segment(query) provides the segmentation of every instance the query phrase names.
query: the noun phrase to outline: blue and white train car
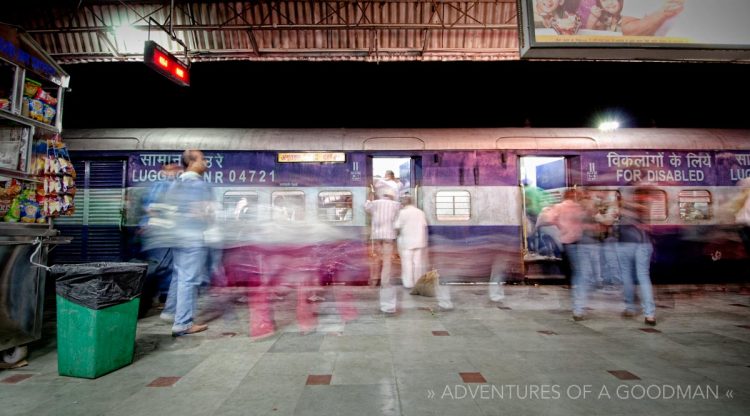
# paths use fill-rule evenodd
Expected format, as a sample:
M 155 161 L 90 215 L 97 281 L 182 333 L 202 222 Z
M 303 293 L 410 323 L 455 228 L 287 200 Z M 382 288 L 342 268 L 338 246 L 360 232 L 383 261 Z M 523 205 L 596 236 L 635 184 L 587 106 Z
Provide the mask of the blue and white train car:
M 654 276 L 665 281 L 700 279 L 746 278 L 745 253 L 733 226 L 733 215 L 727 208 L 738 194 L 737 180 L 750 176 L 750 130 L 626 129 L 609 132 L 585 129 L 488 128 L 479 129 L 213 129 L 171 128 L 163 129 L 98 129 L 65 131 L 64 135 L 79 173 L 76 216 L 56 221 L 60 229 L 76 238 L 73 245 L 58 248 L 54 262 L 125 260 L 134 255 L 133 236 L 139 217 L 140 194 L 160 178 L 161 165 L 175 160 L 184 148 L 203 149 L 210 165 L 204 179 L 212 184 L 221 213 L 219 221 L 239 220 L 234 211 L 240 198 L 250 203 L 242 218 L 247 222 L 272 220 L 277 196 L 294 205 L 293 221 L 322 223 L 337 228 L 352 245 L 351 260 L 363 263 L 361 281 L 366 281 L 368 218 L 363 208 L 382 160 L 398 163 L 403 192 L 411 194 L 427 215 L 430 226 L 431 260 L 445 280 L 461 282 L 487 281 L 493 259 L 501 252 L 511 279 L 530 277 L 540 272 L 538 257 L 530 256 L 522 181 L 530 179 L 554 198 L 563 187 L 581 186 L 603 195 L 621 192 L 637 181 L 647 181 L 659 190 L 651 199 L 650 219 L 655 241 Z

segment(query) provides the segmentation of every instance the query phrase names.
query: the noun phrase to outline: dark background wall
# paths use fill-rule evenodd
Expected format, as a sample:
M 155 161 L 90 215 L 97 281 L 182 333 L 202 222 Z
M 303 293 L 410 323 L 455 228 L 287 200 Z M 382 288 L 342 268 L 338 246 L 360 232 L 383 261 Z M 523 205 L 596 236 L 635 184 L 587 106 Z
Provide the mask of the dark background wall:
M 530 125 L 534 127 L 579 127 L 594 126 L 599 115 L 614 112 L 628 127 L 687 127 L 750 128 L 746 101 L 750 95 L 750 66 L 733 64 L 570 62 L 515 62 L 481 63 L 459 62 L 404 63 L 224 62 L 194 64 L 192 68 L 192 87 L 178 87 L 140 63 L 112 63 L 68 65 L 65 69 L 72 75 L 71 90 L 66 96 L 64 128 L 117 127 L 409 127 L 506 127 Z

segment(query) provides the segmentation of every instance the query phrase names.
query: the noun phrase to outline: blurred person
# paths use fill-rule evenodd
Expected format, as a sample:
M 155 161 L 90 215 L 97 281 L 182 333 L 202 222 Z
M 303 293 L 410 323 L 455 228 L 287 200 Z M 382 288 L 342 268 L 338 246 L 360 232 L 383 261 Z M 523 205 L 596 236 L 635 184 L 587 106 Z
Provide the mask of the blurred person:
M 249 276 L 242 276 L 249 280 L 250 286 L 248 293 L 249 331 L 250 338 L 254 340 L 261 340 L 276 334 L 276 326 L 272 302 L 284 300 L 284 297 L 277 293 L 277 288 L 282 284 L 284 275 L 296 266 L 287 262 L 287 257 L 278 252 L 278 247 L 270 246 L 259 241 L 255 244 L 251 244 L 238 250 L 241 252 L 232 261 L 240 265 Z
M 286 290 L 281 287 L 292 282 L 297 278 L 300 271 L 305 269 L 307 256 L 311 254 L 306 249 L 302 248 L 299 240 L 304 238 L 298 229 L 299 225 L 294 223 L 294 213 L 284 196 L 276 195 L 271 204 L 271 222 L 262 222 L 253 228 L 253 235 L 246 237 L 254 243 L 242 250 L 245 258 L 241 260 L 245 268 L 256 266 L 257 279 L 252 281 L 248 304 L 249 312 L 249 334 L 252 340 L 261 340 L 276 334 L 276 326 L 273 302 L 285 300 Z M 295 236 L 294 241 L 288 240 L 289 236 Z
M 165 309 L 161 316 L 165 320 L 173 319 L 172 336 L 179 336 L 197 333 L 208 329 L 208 325 L 194 323 L 197 306 L 197 289 L 206 279 L 207 270 L 208 248 L 204 240 L 204 233 L 208 228 L 212 219 L 211 205 L 213 198 L 211 188 L 203 179 L 203 174 L 207 169 L 206 162 L 200 150 L 186 150 L 182 155 L 181 161 L 184 171 L 172 185 L 167 193 L 168 200 L 176 206 L 175 224 L 173 232 L 175 240 L 173 250 L 173 277 L 170 287 Z
M 613 200 L 603 200 L 599 206 L 598 211 L 594 216 L 594 220 L 599 228 L 601 235 L 600 239 L 602 241 L 600 262 L 601 266 L 601 282 L 606 289 L 614 289 L 614 286 L 622 285 L 622 280 L 620 274 L 619 261 L 617 256 L 618 230 L 617 224 L 620 216 L 619 210 L 620 198 L 618 192 Z
M 527 234 L 527 246 L 529 251 L 536 253 L 538 252 L 539 237 L 537 233 L 536 225 L 538 217 L 541 211 L 546 206 L 548 194 L 540 188 L 534 185 L 531 185 L 529 181 L 525 179 L 523 182 L 523 188 L 525 208 L 528 229 Z
M 377 178 L 374 182 L 374 186 L 376 194 L 378 198 L 382 198 L 385 192 L 389 190 L 393 192 L 397 196 L 399 195 L 402 188 L 402 184 L 399 179 L 395 177 L 394 172 L 390 170 L 386 170 L 383 178 Z
M 353 218 L 353 201 L 351 196 L 346 196 L 344 202 L 344 206 L 339 208 L 338 209 L 338 219 L 342 221 L 351 221 Z
M 321 279 L 331 279 L 336 282 L 355 281 L 362 266 L 357 263 L 365 249 L 360 240 L 354 237 L 341 227 L 337 227 L 325 222 L 314 221 L 306 222 L 290 222 L 279 220 L 260 224 L 254 228 L 252 236 L 247 236 L 245 247 L 233 250 L 231 263 L 239 263 L 245 271 L 256 272 L 256 278 L 251 280 L 249 309 L 250 337 L 254 340 L 260 340 L 274 335 L 279 327 L 289 316 L 286 307 L 276 314 L 280 301 L 287 307 L 290 303 L 285 298 L 292 290 L 296 292 L 295 313 L 297 328 L 301 334 L 313 333 L 318 327 L 318 302 L 327 300 L 318 294 Z M 350 288 L 333 286 L 328 290 L 343 323 L 356 319 L 358 313 Z M 280 297 L 282 290 L 288 292 Z
M 371 215 L 371 233 L 370 237 L 373 254 L 371 267 L 370 284 L 374 286 L 379 274 L 381 287 L 380 294 L 380 308 L 383 313 L 396 313 L 396 292 L 390 281 L 393 253 L 396 235 L 394 224 L 400 209 L 400 204 L 394 200 L 396 195 L 392 189 L 388 189 L 383 192 L 383 196 L 379 199 L 365 201 L 365 211 Z
M 563 201 L 553 206 L 548 214 L 551 223 L 555 224 L 560 232 L 560 240 L 570 264 L 573 301 L 573 320 L 579 321 L 584 319 L 588 293 L 588 283 L 591 273 L 591 259 L 585 256 L 580 244 L 583 235 L 586 212 L 578 201 L 579 193 L 574 189 L 565 190 Z
M 579 250 L 584 257 L 588 259 L 590 264 L 589 285 L 598 288 L 603 287 L 602 264 L 601 260 L 603 253 L 602 242 L 605 236 L 605 225 L 596 220 L 601 217 L 599 212 L 602 199 L 590 192 L 582 192 L 580 202 L 585 212 L 583 233 L 579 245 Z
M 272 208 L 272 219 L 275 221 L 293 221 L 295 218 L 295 212 L 293 207 L 289 204 L 283 196 L 279 195 L 274 198 Z
M 233 212 L 233 219 L 237 221 L 249 216 L 250 208 L 248 205 L 248 201 L 246 197 L 242 197 L 236 202 Z
M 358 316 L 355 294 L 350 284 L 358 280 L 361 275 L 362 266 L 358 259 L 366 258 L 366 246 L 361 245 L 361 239 L 342 231 L 341 227 L 333 227 L 327 224 L 325 226 L 329 232 L 328 242 L 322 248 L 320 257 L 319 273 L 325 274 L 326 278 L 330 279 L 329 293 L 335 303 L 341 321 L 345 323 L 355 320 Z
M 625 305 L 622 317 L 633 317 L 636 313 L 634 298 L 634 281 L 638 281 L 642 311 L 645 317 L 645 323 L 649 325 L 656 325 L 654 296 L 650 276 L 650 262 L 653 251 L 651 237 L 648 231 L 648 201 L 650 189 L 646 187 L 638 186 L 628 194 L 628 198 L 623 200 L 619 228 L 619 241 L 617 245 L 618 257 L 623 286 L 623 294 Z
M 226 244 L 233 239 L 229 234 L 224 222 L 219 221 L 217 217 L 215 221 L 211 221 L 204 233 L 204 240 L 207 251 L 206 273 L 203 274 L 203 279 L 199 286 L 199 297 L 209 293 L 209 301 L 203 306 L 199 321 L 206 323 L 227 314 L 233 317 L 233 311 L 231 306 L 234 296 L 225 289 L 230 285 L 224 265 L 224 251 Z M 206 207 L 212 214 L 216 215 L 222 212 L 222 206 L 216 200 Z
M 490 278 L 488 288 L 488 293 L 489 297 L 492 302 L 502 302 L 505 298 L 504 286 L 506 282 L 507 268 L 508 262 L 510 258 L 508 251 L 503 250 L 495 255 L 491 267 Z
M 207 265 L 208 271 L 203 282 L 204 286 L 208 285 L 223 284 L 224 276 L 222 256 L 225 240 L 226 231 L 223 223 L 216 215 L 222 215 L 222 205 L 217 201 L 212 199 L 206 206 L 207 211 L 212 217 L 208 223 L 207 228 L 204 232 L 204 241 L 209 250 Z
M 181 169 L 179 164 L 167 164 L 162 166 L 160 178 L 164 178 L 154 183 L 142 199 L 141 204 L 144 213 L 138 225 L 138 233 L 141 244 L 141 251 L 138 257 L 148 263 L 148 269 L 142 292 L 141 301 L 139 305 L 139 315 L 144 316 L 154 303 L 164 304 L 172 279 L 173 258 L 170 238 L 165 235 L 171 233 L 174 223 L 172 215 L 176 207 L 165 200 L 166 194 Z
M 538 246 L 538 251 L 540 255 L 556 258 L 561 258 L 563 251 L 563 247 L 561 242 L 560 244 L 559 229 L 551 222 L 550 218 L 551 206 L 546 206 L 541 211 L 537 219 L 535 226 L 537 231 L 537 235 L 539 239 Z

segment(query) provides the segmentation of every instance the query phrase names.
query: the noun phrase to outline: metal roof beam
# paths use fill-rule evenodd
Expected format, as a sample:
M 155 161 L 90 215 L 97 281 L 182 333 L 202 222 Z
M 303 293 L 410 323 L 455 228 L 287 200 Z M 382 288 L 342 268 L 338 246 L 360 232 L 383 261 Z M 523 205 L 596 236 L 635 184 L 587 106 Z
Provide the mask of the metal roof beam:
M 253 51 L 253 53 L 256 57 L 260 57 L 260 52 L 258 43 L 252 28 L 244 29 L 247 34 Z M 233 20 L 235 18 L 239 18 L 250 26 L 253 26 L 251 22 L 247 20 L 247 19 L 244 15 L 247 9 L 243 8 L 241 11 L 236 13 L 234 17 L 226 22 Z M 195 31 L 192 32 L 195 33 Z
M 450 25 L 450 27 L 457 25 L 460 20 L 465 17 L 465 18 L 473 20 L 479 25 L 483 25 L 483 23 L 468 14 L 470 10 L 476 6 L 478 2 L 475 2 L 470 5 L 468 5 L 465 11 L 461 9 L 461 2 L 458 7 L 452 3 L 443 3 L 453 9 L 457 11 L 459 14 L 453 24 Z
M 115 58 L 121 58 L 120 52 L 118 50 L 116 46 L 109 38 L 106 33 L 112 28 L 100 30 L 95 32 L 96 36 L 103 42 L 105 43 L 107 47 Z M 100 22 L 103 25 L 107 25 L 106 24 L 101 16 L 99 16 L 94 8 L 87 5 L 82 7 L 88 10 L 95 20 Z M 106 28 L 107 26 L 103 26 Z
M 502 61 L 518 59 L 518 51 L 514 49 L 508 50 L 481 52 L 468 52 L 464 50 L 453 52 L 429 51 L 424 53 L 420 50 L 381 51 L 377 57 L 371 55 L 366 51 L 353 51 L 349 50 L 339 51 L 324 49 L 326 50 L 313 50 L 297 53 L 288 53 L 284 51 L 268 50 L 261 50 L 262 56 L 258 58 L 251 57 L 252 51 L 248 50 L 231 53 L 226 52 L 216 53 L 205 53 L 191 54 L 190 62 L 245 61 L 346 61 L 371 62 L 414 61 Z M 62 64 L 76 64 L 92 62 L 111 62 L 115 59 L 108 53 L 91 53 L 89 54 L 51 54 Z M 117 62 L 142 62 L 142 55 L 134 54 L 123 54 Z
M 415 24 L 404 23 L 402 24 L 364 24 L 360 25 L 352 24 L 299 24 L 285 25 L 281 24 L 241 25 L 174 25 L 174 31 L 197 31 L 204 30 L 208 31 L 259 30 L 423 30 L 427 29 L 446 30 L 517 30 L 517 24 L 458 24 L 451 26 L 445 26 L 438 24 L 415 23 Z M 107 30 L 110 26 L 93 26 L 87 27 L 44 29 L 35 29 L 26 31 L 33 34 L 58 33 L 80 33 Z M 136 29 L 147 29 L 148 25 L 137 25 Z
M 105 32 L 96 32 L 96 34 L 100 40 L 102 40 L 107 46 L 110 50 L 113 56 L 118 59 L 122 57 L 122 56 L 115 45 L 114 45 Z
M 356 7 L 360 10 L 361 14 L 361 18 L 357 21 L 356 25 L 358 26 L 363 22 L 361 21 L 365 21 L 368 23 L 372 23 L 371 19 L 367 16 L 367 10 L 369 6 L 373 4 L 372 2 L 365 2 L 364 6 L 361 6 L 363 2 L 359 1 L 355 1 L 355 3 Z
M 318 25 L 323 23 L 322 22 L 327 20 L 333 16 L 334 14 L 338 16 L 340 22 L 345 22 L 348 24 L 347 20 L 342 17 L 340 13 L 341 9 L 346 6 L 345 2 L 343 7 L 339 1 L 335 2 L 337 7 L 335 8 L 331 5 L 332 1 L 327 1 L 323 3 L 325 3 L 326 9 L 330 9 L 330 12 L 318 22 L 314 24 Z
M 112 35 L 112 26 L 128 23 L 143 34 L 157 27 L 180 45 L 169 45 L 180 55 L 183 49 L 187 59 L 210 60 L 232 59 L 261 60 L 301 60 L 331 56 L 336 60 L 346 59 L 343 55 L 351 52 L 353 60 L 410 60 L 469 59 L 486 60 L 507 59 L 505 52 L 498 53 L 479 50 L 500 45 L 510 46 L 512 57 L 518 59 L 518 29 L 516 0 L 247 0 L 232 1 L 224 0 L 110 0 L 106 2 L 95 0 L 59 0 L 41 19 L 33 19 L 27 14 L 16 15 L 14 19 L 51 50 L 58 52 L 54 57 L 62 62 L 120 61 L 133 59 L 139 52 Z M 419 51 L 416 55 L 399 48 Z M 309 48 L 312 54 L 301 52 Z

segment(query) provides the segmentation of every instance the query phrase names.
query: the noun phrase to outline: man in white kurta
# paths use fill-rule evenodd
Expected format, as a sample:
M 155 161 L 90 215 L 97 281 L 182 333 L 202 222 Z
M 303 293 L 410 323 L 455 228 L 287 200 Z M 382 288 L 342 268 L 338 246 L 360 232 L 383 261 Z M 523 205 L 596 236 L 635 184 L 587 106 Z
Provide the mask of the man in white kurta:
M 426 273 L 428 264 L 428 232 L 426 216 L 422 210 L 413 205 L 411 197 L 405 195 L 402 199 L 403 208 L 400 210 L 393 227 L 399 231 L 398 242 L 399 253 L 401 257 L 402 275 L 402 283 L 405 288 L 412 288 L 420 277 Z M 448 287 L 437 283 L 436 292 L 439 309 L 444 310 L 450 310 L 454 308 Z
M 404 197 L 402 200 L 403 206 L 396 219 L 394 226 L 399 232 L 398 243 L 399 253 L 401 257 L 402 279 L 403 287 L 412 289 L 417 279 L 425 273 L 425 267 L 426 251 L 428 239 L 427 234 L 427 224 L 426 217 L 423 211 L 413 205 L 410 197 Z

